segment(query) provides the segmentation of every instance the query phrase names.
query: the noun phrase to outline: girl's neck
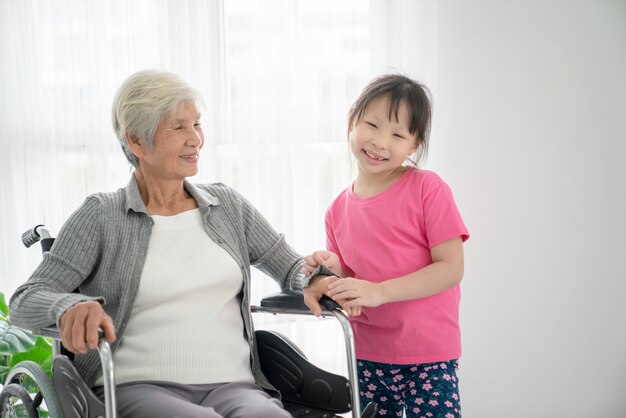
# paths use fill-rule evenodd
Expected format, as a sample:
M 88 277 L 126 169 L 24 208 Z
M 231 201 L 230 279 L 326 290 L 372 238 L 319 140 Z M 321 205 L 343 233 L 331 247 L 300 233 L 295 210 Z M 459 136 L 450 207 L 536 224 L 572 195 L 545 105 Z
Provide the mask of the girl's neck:
M 399 167 L 398 169 L 388 173 L 380 173 L 374 174 L 366 173 L 360 170 L 359 171 L 353 185 L 353 193 L 360 198 L 368 198 L 383 192 L 397 182 L 407 169 L 406 167 Z
M 145 176 L 140 168 L 136 168 L 135 176 L 141 196 L 147 211 L 151 215 L 172 216 L 198 207 L 195 200 L 184 188 L 184 184 L 182 180 L 157 180 Z

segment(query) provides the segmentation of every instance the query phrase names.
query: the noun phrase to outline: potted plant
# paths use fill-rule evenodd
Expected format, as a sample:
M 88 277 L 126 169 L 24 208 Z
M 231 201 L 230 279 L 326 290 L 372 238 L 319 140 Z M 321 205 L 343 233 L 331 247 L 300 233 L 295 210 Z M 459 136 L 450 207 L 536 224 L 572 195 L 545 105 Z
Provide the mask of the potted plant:
M 29 331 L 11 324 L 5 299 L 4 294 L 0 291 L 0 387 L 2 391 L 0 395 L 0 406 L 3 416 L 27 416 L 25 404 L 29 402 L 32 394 L 31 405 L 38 409 L 40 417 L 48 417 L 44 404 L 40 406 L 41 396 L 36 395 L 41 392 L 42 386 L 49 390 L 53 354 L 51 341 L 46 338 L 34 335 Z M 7 377 L 11 378 L 11 382 L 6 381 Z M 12 415 L 8 413 L 7 409 L 11 410 Z

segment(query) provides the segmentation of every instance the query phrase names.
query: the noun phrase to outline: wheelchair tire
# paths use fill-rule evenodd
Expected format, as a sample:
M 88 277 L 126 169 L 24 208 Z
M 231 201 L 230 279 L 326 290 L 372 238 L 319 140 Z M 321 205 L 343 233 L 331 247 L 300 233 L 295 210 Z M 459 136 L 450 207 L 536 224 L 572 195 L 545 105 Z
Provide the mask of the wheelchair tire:
M 29 410 L 29 418 L 38 418 L 39 414 L 37 410 L 41 402 L 38 398 L 42 397 L 50 418 L 65 418 L 57 395 L 51 380 L 41 366 L 31 361 L 26 360 L 19 363 L 13 367 L 6 377 L 6 385 L 2 393 L 10 386 L 19 386 L 30 400 L 35 415 L 31 415 Z M 38 387 L 40 393 L 36 396 L 37 401 L 33 402 L 28 393 L 20 383 L 23 376 L 28 376 Z M 3 398 L 3 401 L 0 405 L 4 414 L 4 408 L 5 402 Z M 5 418 L 5 416 L 0 414 L 0 418 Z M 27 401 L 23 399 L 25 406 Z
M 29 418 L 39 418 L 39 414 L 27 390 L 18 383 L 10 383 L 4 387 L 0 393 L 0 409 L 2 418 L 17 418 L 24 415 L 25 412 Z M 23 410 L 15 408 L 15 400 L 19 400 L 22 404 Z

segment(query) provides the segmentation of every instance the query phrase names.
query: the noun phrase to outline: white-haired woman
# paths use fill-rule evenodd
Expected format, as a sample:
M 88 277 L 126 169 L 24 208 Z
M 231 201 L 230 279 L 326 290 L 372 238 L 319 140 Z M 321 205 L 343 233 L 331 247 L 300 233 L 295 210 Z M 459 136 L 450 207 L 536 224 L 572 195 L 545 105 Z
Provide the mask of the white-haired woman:
M 103 327 L 107 341 L 111 342 L 115 357 L 118 411 L 120 417 L 289 417 L 279 400 L 269 395 L 274 390 L 262 374 L 254 347 L 249 302 L 251 264 L 273 277 L 283 289 L 300 289 L 302 258 L 290 248 L 251 204 L 231 188 L 222 184 L 192 184 L 185 178 L 195 175 L 204 140 L 198 108 L 199 94 L 178 76 L 167 72 L 147 70 L 132 74 L 119 89 L 113 103 L 113 126 L 126 156 L 135 170 L 127 186 L 112 193 L 100 193 L 89 196 L 62 227 L 54 244 L 27 282 L 16 290 L 10 304 L 12 322 L 33 329 L 57 324 L 60 328 L 64 346 L 76 354 L 75 365 L 86 381 L 101 393 L 102 378 L 96 351 L 97 329 Z

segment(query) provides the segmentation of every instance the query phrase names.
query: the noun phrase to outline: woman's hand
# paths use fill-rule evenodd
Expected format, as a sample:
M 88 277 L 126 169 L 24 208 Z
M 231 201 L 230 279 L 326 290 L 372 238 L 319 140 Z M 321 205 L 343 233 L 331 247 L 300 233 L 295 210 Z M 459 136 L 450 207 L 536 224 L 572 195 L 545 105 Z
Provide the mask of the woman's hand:
M 110 316 L 106 314 L 100 303 L 93 301 L 88 301 L 79 303 L 67 310 L 60 318 L 60 331 L 63 345 L 68 350 L 74 353 L 80 353 L 85 354 L 91 349 L 97 348 L 98 343 L 98 329 L 103 328 L 105 338 L 110 344 L 116 340 L 114 324 Z
M 335 276 L 324 276 L 320 275 L 312 278 L 309 283 L 309 286 L 303 289 L 304 299 L 305 303 L 317 318 L 320 316 L 322 312 L 321 306 L 319 304 L 319 299 L 327 292 L 329 284 L 340 279 Z
M 321 306 L 319 304 L 319 299 L 323 296 L 328 294 L 329 285 L 343 279 L 341 279 L 336 276 L 323 276 L 319 275 L 311 279 L 309 287 L 305 288 L 303 292 L 304 294 L 304 302 L 314 314 L 315 316 L 319 317 L 322 312 Z M 361 314 L 361 306 L 346 306 L 347 300 L 338 299 L 333 299 L 351 316 L 357 316 Z
M 384 303 L 383 296 L 378 284 L 365 280 L 353 278 L 343 278 L 329 284 L 326 294 L 334 300 L 341 304 L 344 310 L 359 308 L 364 306 L 369 307 L 375 307 Z
M 306 275 L 311 274 L 320 264 L 325 266 L 334 273 L 339 276 L 341 276 L 342 267 L 338 257 L 335 253 L 328 251 L 321 250 L 315 252 L 310 255 L 304 257 L 305 264 L 302 268 L 302 272 Z

